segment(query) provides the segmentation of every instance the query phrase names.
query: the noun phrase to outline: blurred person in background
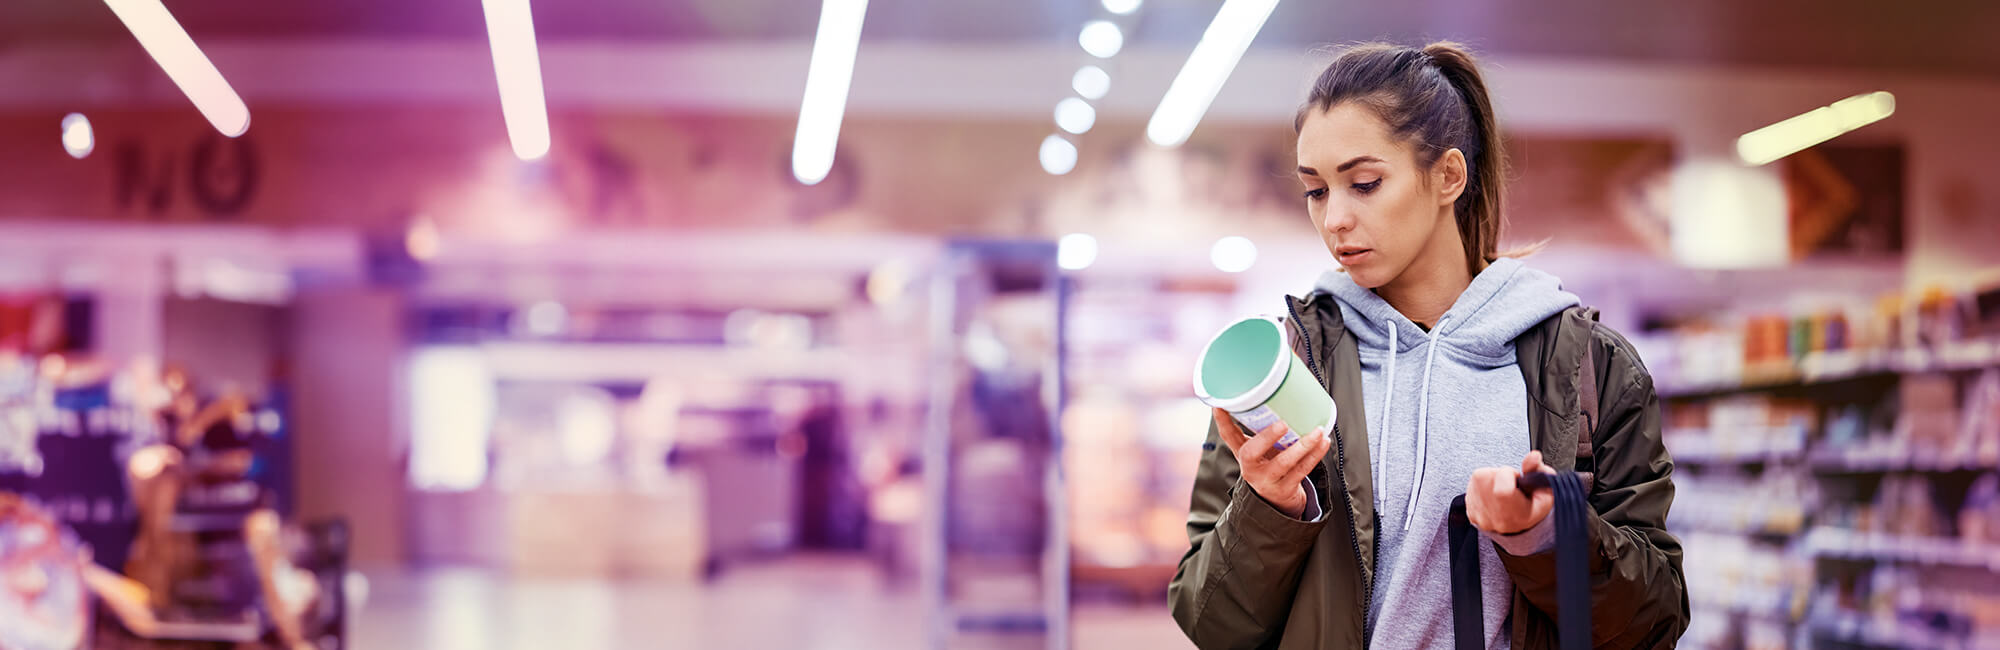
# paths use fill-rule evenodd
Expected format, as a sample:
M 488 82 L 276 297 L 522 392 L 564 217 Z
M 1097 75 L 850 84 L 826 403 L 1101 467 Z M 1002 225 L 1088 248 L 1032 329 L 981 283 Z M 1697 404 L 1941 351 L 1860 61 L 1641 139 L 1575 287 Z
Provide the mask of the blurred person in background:
M 1486 647 L 1554 647 L 1556 595 L 1551 491 L 1525 496 L 1515 485 L 1522 473 L 1572 469 L 1586 475 L 1594 646 L 1602 648 L 1672 647 L 1690 619 L 1678 540 L 1663 528 L 1675 492 L 1652 378 L 1628 341 L 1596 320 L 1555 278 L 1515 259 L 1535 249 L 1499 252 L 1505 162 L 1491 98 L 1472 55 L 1454 43 L 1435 43 L 1419 49 L 1371 43 L 1345 50 L 1320 74 L 1296 119 L 1298 168 L 1311 221 L 1342 269 L 1324 274 L 1306 299 L 1287 299 L 1294 348 L 1339 404 L 1336 426 L 1280 449 L 1285 424 L 1246 435 L 1224 410 L 1215 410 L 1192 496 L 1188 549 L 1170 586 L 1173 617 L 1200 648 L 1437 648 L 1454 644 L 1446 514 L 1462 489 L 1470 521 L 1483 535 L 1480 584 Z
M 249 610 L 261 612 L 268 640 L 283 648 L 311 648 L 301 620 L 317 589 L 313 577 L 291 566 L 284 549 L 281 522 L 269 492 L 249 475 L 256 458 L 251 446 L 250 402 L 240 395 L 226 395 L 195 411 L 183 377 L 161 418 L 168 427 L 170 440 L 136 451 L 128 465 L 129 478 L 140 513 L 139 530 L 124 572 L 132 580 L 116 589 L 99 589 L 109 599 L 115 594 L 135 595 L 146 607 L 114 602 L 112 609 L 125 617 L 135 633 L 146 637 L 155 620 L 227 620 Z

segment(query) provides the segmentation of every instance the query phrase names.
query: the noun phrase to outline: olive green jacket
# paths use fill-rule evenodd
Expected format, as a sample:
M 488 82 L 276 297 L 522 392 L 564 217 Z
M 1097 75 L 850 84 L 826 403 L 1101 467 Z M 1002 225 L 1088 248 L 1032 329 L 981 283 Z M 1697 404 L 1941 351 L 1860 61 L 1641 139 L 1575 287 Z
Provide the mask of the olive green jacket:
M 1270 648 L 1293 649 L 1366 648 L 1368 603 L 1374 578 L 1376 515 L 1357 346 L 1331 296 L 1316 292 L 1305 299 L 1289 298 L 1295 352 L 1308 361 L 1339 406 L 1331 450 L 1309 476 L 1327 515 L 1312 523 L 1283 515 L 1239 482 L 1240 467 L 1211 424 L 1194 488 L 1188 525 L 1190 545 L 1169 588 L 1172 614 L 1184 632 L 1201 648 Z M 1674 495 L 1673 464 L 1661 440 L 1661 414 L 1650 375 L 1626 339 L 1596 322 L 1593 311 L 1572 307 L 1516 338 L 1517 361 L 1527 385 L 1530 442 L 1555 469 L 1591 474 L 1589 536 L 1594 646 L 1602 648 L 1672 647 L 1689 622 L 1679 540 L 1663 528 Z M 1556 647 L 1554 553 L 1518 557 L 1498 552 L 1513 581 L 1512 644 L 1516 649 Z M 1598 402 L 1595 426 L 1579 427 L 1583 347 L 1592 345 Z M 1587 447 L 1579 447 L 1578 431 L 1594 429 Z

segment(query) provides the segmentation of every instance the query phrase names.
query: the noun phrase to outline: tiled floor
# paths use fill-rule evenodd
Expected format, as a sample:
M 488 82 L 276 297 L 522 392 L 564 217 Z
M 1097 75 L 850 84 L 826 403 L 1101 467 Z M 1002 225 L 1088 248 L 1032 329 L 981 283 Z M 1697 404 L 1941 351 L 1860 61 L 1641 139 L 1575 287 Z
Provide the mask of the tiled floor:
M 922 647 L 923 625 L 918 595 L 907 586 L 885 586 L 865 559 L 805 555 L 733 568 L 709 584 L 518 578 L 490 572 L 458 569 L 400 573 L 370 573 L 369 603 L 353 625 L 355 649 L 500 650 L 670 648 L 849 650 Z M 1161 605 L 1138 607 L 1086 604 L 1073 609 L 1073 648 L 1190 648 Z M 1039 648 L 1040 637 L 984 635 L 957 638 L 951 648 Z

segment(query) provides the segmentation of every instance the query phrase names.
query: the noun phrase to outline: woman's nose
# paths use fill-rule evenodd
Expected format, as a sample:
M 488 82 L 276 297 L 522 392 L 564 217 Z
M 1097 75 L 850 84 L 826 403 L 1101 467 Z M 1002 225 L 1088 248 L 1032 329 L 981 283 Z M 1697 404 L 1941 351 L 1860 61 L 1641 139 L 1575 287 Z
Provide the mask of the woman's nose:
M 1326 210 L 1323 222 L 1323 227 L 1326 232 L 1333 234 L 1349 232 L 1354 228 L 1356 221 L 1354 212 L 1335 202 L 1329 205 Z

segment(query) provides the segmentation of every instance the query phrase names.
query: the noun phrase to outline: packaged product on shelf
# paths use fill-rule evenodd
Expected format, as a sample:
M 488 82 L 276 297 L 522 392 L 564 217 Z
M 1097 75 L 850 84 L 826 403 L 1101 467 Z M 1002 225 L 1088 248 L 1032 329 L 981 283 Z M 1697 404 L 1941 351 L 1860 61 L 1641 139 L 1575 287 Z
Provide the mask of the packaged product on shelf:
M 1676 455 L 1694 461 L 1714 459 L 1775 459 L 1802 454 L 1808 433 L 1817 427 L 1818 407 L 1810 402 L 1779 399 L 1766 396 L 1743 396 L 1691 404 L 1677 404 L 1668 408 L 1668 425 L 1665 433 L 1670 448 Z
M 1628 340 L 1640 358 L 1645 360 L 1649 370 L 1656 381 L 1656 388 L 1669 393 L 1678 385 L 1674 382 L 1686 380 L 1681 366 L 1680 338 L 1671 330 L 1652 330 L 1640 332 L 1628 332 Z
M 1753 621 L 1745 627 L 1743 647 L 1746 650 L 1783 650 L 1791 647 L 1788 635 L 1784 627 L 1768 621 Z
M 1966 500 L 1959 513 L 1958 524 L 1961 541 L 1970 544 L 1989 544 L 2000 545 L 2000 474 L 1988 473 L 1977 479 L 1969 489 Z
M 1899 397 L 1892 394 L 1873 405 L 1849 404 L 1840 407 L 1830 414 L 1822 439 L 1823 445 L 1812 455 L 1817 463 L 1860 468 L 1889 468 L 1909 466 L 1913 461 L 1911 448 L 1906 440 L 1895 434 L 1902 419 Z M 1934 453 L 1929 460 L 1938 460 Z
M 1883 479 L 1876 503 L 1876 511 L 1881 516 L 1884 531 L 1896 535 L 1927 538 L 1941 536 L 1946 533 L 1945 517 L 1934 500 L 1930 483 L 1925 477 L 1914 475 L 1891 475 Z
M 1677 340 L 1673 347 L 1675 359 L 1668 365 L 1677 371 L 1671 383 L 1675 386 L 1694 388 L 1716 385 L 1734 384 L 1742 381 L 1746 349 L 1749 344 L 1742 328 L 1718 327 L 1706 323 L 1698 323 L 1681 329 L 1675 336 Z
M 1669 403 L 1664 406 L 1664 432 L 1670 435 L 1679 432 L 1705 432 L 1708 428 L 1708 419 L 1709 409 L 1706 403 Z
M 1744 381 L 1753 383 L 1788 379 L 1795 368 L 1795 343 L 1801 348 L 1804 342 L 1803 337 L 1795 336 L 1792 319 L 1782 315 L 1773 315 L 1750 319 L 1744 350 Z
M 1911 343 L 1907 338 L 1905 300 L 1901 293 L 1890 293 L 1882 296 L 1877 299 L 1871 320 L 1872 326 L 1870 330 L 1873 334 L 1873 346 L 1879 349 L 1888 349 L 1904 347 Z
M 1895 437 L 1909 454 L 1921 458 L 1938 459 L 1957 447 L 1958 414 L 1955 385 L 1949 376 L 1936 374 L 1905 376 L 1899 385 L 1899 406 Z
M 1786 356 L 1788 360 L 1795 361 L 1804 357 L 1809 353 L 1819 351 L 1813 345 L 1815 326 L 1813 315 L 1802 315 L 1790 320 L 1788 343 Z
M 1926 290 L 1916 306 L 1917 330 L 1917 345 L 1921 347 L 1940 347 L 1963 339 L 1969 330 L 1967 303 L 1940 287 L 1931 287 Z
M 1849 349 L 1849 329 L 1847 316 L 1844 312 L 1835 311 L 1825 315 L 1819 349 L 1825 351 L 1837 351 Z
M 1989 591 L 1963 590 L 1952 594 L 1959 610 L 1972 625 L 1966 647 L 1991 647 L 2000 646 L 2000 594 Z
M 2000 462 L 2000 368 L 1988 368 L 1968 388 L 1959 428 L 1962 456 L 1979 465 L 1992 466 Z
M 1972 320 L 1970 330 L 1973 335 L 1988 338 L 2000 338 L 2000 282 L 1996 282 L 1989 286 L 1974 290 L 1968 298 Z
M 1853 588 L 1867 601 L 1880 609 L 1868 612 L 1870 621 L 1887 634 L 1877 635 L 1894 647 L 1993 648 L 2000 639 L 2000 590 L 1995 587 L 1992 574 L 1984 571 L 1905 564 L 1880 569 L 1855 582 Z
M 1699 474 L 1691 474 L 1677 479 L 1677 500 L 1669 515 L 1669 526 L 1674 529 L 1712 531 L 1749 535 L 1793 535 L 1804 529 L 1810 513 L 1818 509 L 1819 491 L 1803 469 L 1794 467 L 1774 467 L 1752 481 L 1737 474 L 1715 477 Z
M 1817 526 L 1813 534 L 1834 535 L 1844 539 L 1851 535 L 1879 534 L 1881 525 L 1876 516 L 1875 505 L 1871 502 L 1848 502 L 1830 500 L 1816 515 Z
M 1865 413 L 1860 405 L 1851 404 L 1840 407 L 1828 421 L 1824 430 L 1825 443 L 1830 447 L 1842 447 L 1860 442 L 1868 435 Z
M 1707 533 L 1691 533 L 1682 535 L 1685 550 L 1690 556 L 1704 558 L 1700 564 L 1688 564 L 1686 574 L 1690 603 L 1698 613 L 1694 621 L 1717 620 L 1728 614 L 1749 614 L 1759 618 L 1791 621 L 1798 619 L 1804 612 L 1804 597 L 1811 585 L 1811 562 L 1782 549 L 1754 542 L 1742 536 Z

